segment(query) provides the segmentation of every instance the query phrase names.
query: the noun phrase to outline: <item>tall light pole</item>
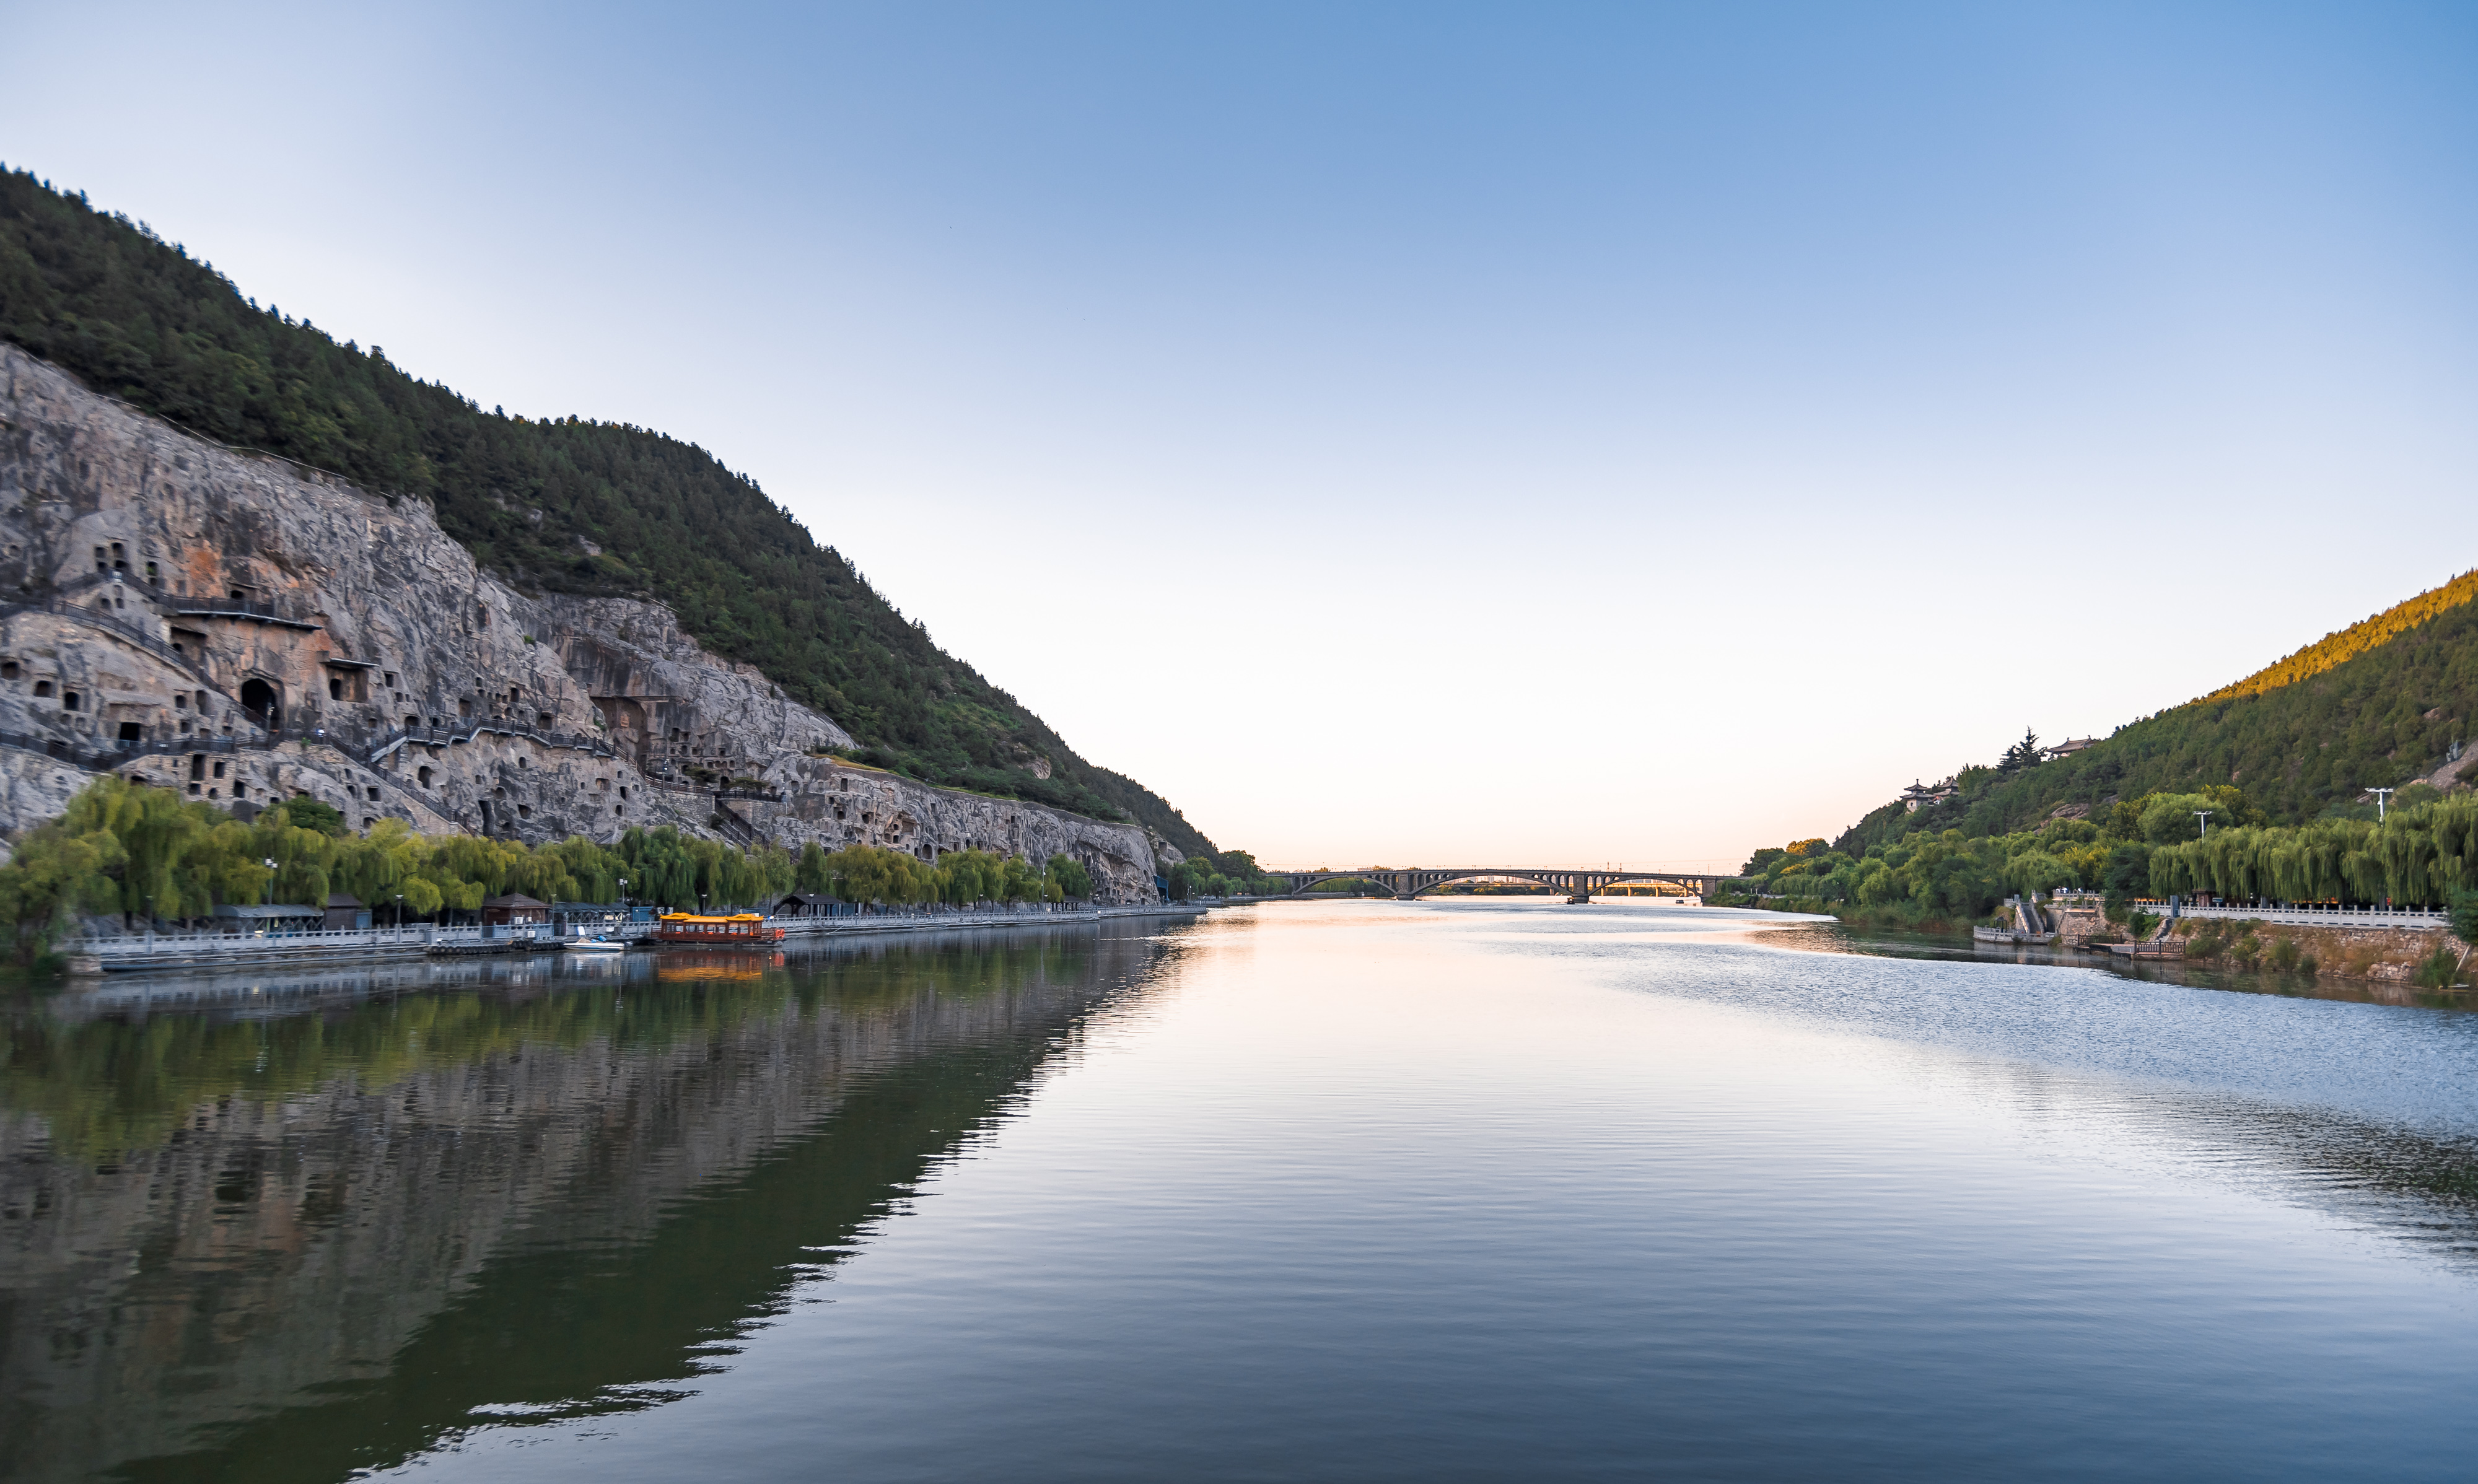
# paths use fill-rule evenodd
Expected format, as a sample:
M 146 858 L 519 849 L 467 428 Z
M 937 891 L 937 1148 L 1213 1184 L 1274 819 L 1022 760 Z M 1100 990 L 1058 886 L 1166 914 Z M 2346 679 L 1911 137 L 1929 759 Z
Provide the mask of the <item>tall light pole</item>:
M 2208 837 L 2208 819 L 2214 811 L 2206 810 L 2193 812 L 2200 822 L 2200 834 L 2204 837 Z
M 2379 822 L 2383 821 L 2386 816 L 2386 805 L 2388 795 L 2396 790 L 2390 788 L 2379 788 L 2368 791 L 2376 795 L 2378 803 Z

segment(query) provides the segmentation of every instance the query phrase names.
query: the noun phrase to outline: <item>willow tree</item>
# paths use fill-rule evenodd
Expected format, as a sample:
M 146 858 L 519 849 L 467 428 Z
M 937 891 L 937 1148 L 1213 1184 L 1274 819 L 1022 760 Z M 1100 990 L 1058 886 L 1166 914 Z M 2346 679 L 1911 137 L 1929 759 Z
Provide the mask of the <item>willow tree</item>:
M 126 861 L 118 840 L 104 829 L 78 834 L 56 822 L 37 828 L 17 842 L 13 858 L 0 868 L 0 919 L 12 932 L 13 953 L 20 966 L 31 964 L 48 949 L 53 939 L 78 912 L 116 911 L 122 887 L 114 874 Z
M 1069 855 L 1059 853 L 1052 856 L 1046 867 L 1045 873 L 1050 885 L 1058 894 L 1049 899 L 1083 899 L 1092 895 L 1093 886 L 1090 873 L 1085 867 Z

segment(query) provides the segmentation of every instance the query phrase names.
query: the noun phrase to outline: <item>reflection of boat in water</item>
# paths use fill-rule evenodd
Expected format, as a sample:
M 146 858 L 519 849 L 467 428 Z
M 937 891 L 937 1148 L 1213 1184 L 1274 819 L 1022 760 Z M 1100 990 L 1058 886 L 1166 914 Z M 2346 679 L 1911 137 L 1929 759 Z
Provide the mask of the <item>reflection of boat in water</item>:
M 681 913 L 664 914 L 659 919 L 656 936 L 660 943 L 737 949 L 753 948 L 771 949 L 786 937 L 784 928 L 770 924 L 760 914 L 746 913 L 724 916 L 704 916 Z
M 563 945 L 570 952 L 625 952 L 630 944 L 620 941 L 598 936 L 569 941 Z
M 744 950 L 710 952 L 693 951 L 665 953 L 656 962 L 655 978 L 666 984 L 695 981 L 741 981 L 760 979 L 767 969 L 784 967 L 783 953 L 754 953 Z

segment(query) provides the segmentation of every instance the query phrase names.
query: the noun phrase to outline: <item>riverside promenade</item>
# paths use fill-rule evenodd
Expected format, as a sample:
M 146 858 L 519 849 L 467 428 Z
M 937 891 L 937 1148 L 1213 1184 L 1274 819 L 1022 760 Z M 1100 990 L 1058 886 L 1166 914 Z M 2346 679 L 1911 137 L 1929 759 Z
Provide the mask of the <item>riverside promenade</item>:
M 277 933 L 193 932 L 83 936 L 65 940 L 58 946 L 75 972 L 123 972 L 315 963 L 329 964 L 474 954 L 558 951 L 577 934 L 562 937 L 546 926 L 420 926 Z M 962 910 L 900 908 L 828 917 L 769 918 L 769 925 L 784 929 L 786 943 L 807 939 L 993 928 L 1070 925 L 1127 918 L 1198 916 L 1220 902 L 1205 902 L 1068 908 L 992 906 Z M 609 934 L 643 948 L 656 948 L 653 922 L 629 922 Z
M 2133 908 L 2161 917 L 2253 920 L 2268 924 L 2343 928 L 2390 928 L 2422 931 L 2447 930 L 2450 926 L 2450 913 L 2440 908 L 2325 904 L 2237 905 L 2217 903 L 2204 905 L 2179 900 L 2138 898 L 2132 901 Z

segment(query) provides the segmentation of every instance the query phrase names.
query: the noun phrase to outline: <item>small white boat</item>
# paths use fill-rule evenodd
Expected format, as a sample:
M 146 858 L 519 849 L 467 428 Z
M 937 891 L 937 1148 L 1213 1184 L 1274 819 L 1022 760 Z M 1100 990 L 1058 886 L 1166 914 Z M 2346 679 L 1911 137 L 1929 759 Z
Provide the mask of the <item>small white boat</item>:
M 597 936 L 572 940 L 565 944 L 569 951 L 604 952 L 623 952 L 630 946 L 624 942 Z

